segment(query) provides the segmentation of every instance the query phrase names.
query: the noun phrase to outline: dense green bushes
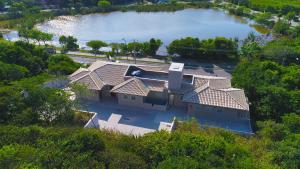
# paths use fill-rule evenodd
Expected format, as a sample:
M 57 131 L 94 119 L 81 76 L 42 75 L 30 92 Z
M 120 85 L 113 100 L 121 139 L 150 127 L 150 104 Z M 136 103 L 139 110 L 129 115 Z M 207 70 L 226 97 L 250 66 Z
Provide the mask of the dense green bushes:
M 68 57 L 64 55 L 52 55 L 47 51 L 47 47 L 40 46 L 36 46 L 25 42 L 20 41 L 13 43 L 5 41 L 0 41 L 0 48 L 1 49 L 0 56 L 0 64 L 1 62 L 0 74 L 1 78 L 0 81 L 11 81 L 18 80 L 26 76 L 32 76 L 37 75 L 41 73 L 48 72 L 56 74 L 61 74 L 63 75 L 70 74 L 80 67 L 80 64 L 76 63 Z
M 255 10 L 262 11 L 266 11 L 274 13 L 281 13 L 285 14 L 291 11 L 294 11 L 299 12 L 300 10 L 300 2 L 296 0 L 226 0 L 228 1 L 236 4 L 243 5 Z
M 0 123 L 9 124 L 23 125 L 34 124 L 48 124 L 46 125 L 61 123 L 61 124 L 68 123 L 72 123 L 74 113 L 72 109 L 75 104 L 69 100 L 68 94 L 63 91 L 58 89 L 50 88 L 43 87 L 41 82 L 35 82 L 35 79 L 25 79 L 13 85 L 7 86 L 0 86 Z
M 55 55 L 53 55 L 49 58 L 48 65 L 49 72 L 58 75 L 67 75 L 71 74 L 75 71 L 80 67 L 80 64 L 73 61 L 72 59 L 65 55 L 59 54 Z
M 25 67 L 20 66 L 13 64 L 7 64 L 0 61 L 0 77 L 1 81 L 13 81 L 18 80 L 25 77 L 29 72 L 28 71 Z
M 4 62 L 8 64 L 14 64 L 25 67 L 27 69 L 28 69 L 30 74 L 32 75 L 36 75 L 44 71 L 47 67 L 47 62 L 49 55 L 42 47 L 35 46 L 27 43 L 21 42 L 11 43 L 6 41 L 2 41 L 1 43 L 0 41 L 0 51 L 1 49 L 0 56 L 0 61 Z
M 300 93 L 299 89 L 300 87 L 300 68 L 298 65 L 290 66 L 282 66 L 274 62 L 268 61 L 253 61 L 251 62 L 243 62 L 239 64 L 233 74 L 232 83 L 236 86 L 244 89 L 248 97 L 251 104 L 251 110 L 253 119 L 259 120 L 266 119 L 272 119 L 280 121 L 281 117 L 287 113 L 294 112 L 300 115 L 300 106 Z
M 218 60 L 222 60 L 235 59 L 237 56 L 237 41 L 233 39 L 227 39 L 223 37 L 216 37 L 215 39 L 211 39 L 199 40 L 198 38 L 186 37 L 188 38 L 178 39 L 180 40 L 175 40 L 167 47 L 168 51 L 168 53 L 172 55 L 176 54 L 182 57 L 199 59 L 210 60 L 216 59 Z
M 10 126 L 0 126 L 0 134 L 2 139 L 0 141 L 0 168 L 19 168 L 23 166 L 34 166 L 38 168 L 115 168 L 138 169 L 157 168 L 161 169 L 172 168 L 187 168 L 191 169 L 208 168 L 267 169 L 272 168 L 295 169 L 300 165 L 299 155 L 297 151 L 300 147 L 300 139 L 297 134 L 300 130 L 299 125 L 299 121 L 294 121 L 300 117 L 294 114 L 290 114 L 283 117 L 284 124 L 276 123 L 272 121 L 263 122 L 259 123 L 260 130 L 259 135 L 246 138 L 226 131 L 214 129 L 200 129 L 194 122 L 181 123 L 177 126 L 177 130 L 171 134 L 166 132 L 155 132 L 138 138 L 118 134 L 111 132 L 100 131 L 97 129 L 89 129 L 56 127 L 46 128 L 35 126 L 22 127 Z

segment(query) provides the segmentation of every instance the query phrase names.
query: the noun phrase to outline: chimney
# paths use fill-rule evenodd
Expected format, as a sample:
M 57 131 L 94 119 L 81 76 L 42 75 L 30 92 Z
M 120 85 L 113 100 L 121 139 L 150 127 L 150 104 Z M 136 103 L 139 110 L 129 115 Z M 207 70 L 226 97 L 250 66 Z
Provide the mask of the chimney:
M 183 76 L 183 72 L 184 64 L 182 63 L 171 63 L 170 68 L 169 66 L 168 82 L 168 86 L 169 90 L 179 90 L 181 87 Z

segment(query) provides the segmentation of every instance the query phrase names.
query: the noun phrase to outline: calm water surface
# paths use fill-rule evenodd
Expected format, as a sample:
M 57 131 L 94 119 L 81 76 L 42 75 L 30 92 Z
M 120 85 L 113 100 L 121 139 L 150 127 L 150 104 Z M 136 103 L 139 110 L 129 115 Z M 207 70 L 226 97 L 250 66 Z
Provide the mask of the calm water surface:
M 160 38 L 166 46 L 173 40 L 189 36 L 201 38 L 199 39 L 213 38 L 217 36 L 223 36 L 229 38 L 237 38 L 242 39 L 246 37 L 250 31 L 259 34 L 255 29 L 251 27 L 249 23 L 227 14 L 220 10 L 206 9 L 187 9 L 182 11 L 170 12 L 144 12 L 140 13 L 134 12 L 114 12 L 106 14 L 95 14 L 75 16 L 62 16 L 50 21 L 37 25 L 36 27 L 41 30 L 46 32 L 53 33 L 55 36 L 53 44 L 57 44 L 59 35 L 71 35 L 77 38 L 80 46 L 85 46 L 86 41 L 95 40 L 102 40 L 108 42 L 108 43 L 115 42 L 145 41 L 151 38 Z M 9 38 L 12 40 L 17 32 L 12 32 Z

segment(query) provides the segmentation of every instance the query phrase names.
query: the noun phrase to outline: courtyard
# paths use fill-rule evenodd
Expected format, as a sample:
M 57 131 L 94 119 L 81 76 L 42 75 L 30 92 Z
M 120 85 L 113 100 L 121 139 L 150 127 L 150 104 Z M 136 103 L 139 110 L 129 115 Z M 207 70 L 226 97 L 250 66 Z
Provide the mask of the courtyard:
M 116 101 L 109 100 L 105 101 L 87 101 L 84 111 L 93 112 L 97 114 L 86 125 L 86 127 L 114 130 L 121 133 L 129 135 L 143 135 L 147 133 L 152 132 L 163 129 L 171 131 L 173 127 L 173 122 L 175 118 L 180 121 L 190 120 L 188 119 L 194 118 L 200 123 L 201 127 L 218 127 L 233 131 L 238 133 L 245 134 L 252 134 L 251 124 L 249 120 L 242 120 L 236 121 L 229 119 L 225 117 L 216 118 L 216 116 L 210 115 L 203 115 L 195 117 L 187 114 L 185 108 L 172 107 L 167 109 L 167 111 L 152 110 L 118 105 Z

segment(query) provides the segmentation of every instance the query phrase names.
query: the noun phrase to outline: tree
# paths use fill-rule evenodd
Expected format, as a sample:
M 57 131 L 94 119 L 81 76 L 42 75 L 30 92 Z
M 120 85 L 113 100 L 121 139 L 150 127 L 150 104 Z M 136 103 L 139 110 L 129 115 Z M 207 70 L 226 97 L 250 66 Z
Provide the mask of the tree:
M 23 12 L 25 11 L 26 7 L 24 3 L 22 2 L 13 2 L 11 5 L 11 6 L 8 11 L 8 15 L 12 18 L 15 18 L 23 16 Z
M 105 11 L 109 9 L 111 5 L 110 1 L 105 0 L 101 0 L 99 1 L 98 2 L 98 7 L 104 10 Z
M 171 42 L 167 48 L 169 54 L 172 55 L 177 54 L 181 56 L 186 57 L 194 58 L 198 56 L 199 55 L 199 51 L 200 43 L 198 38 L 196 38 L 188 37 L 183 39 L 177 40 L 173 40 L 175 41 Z
M 270 120 L 268 121 L 257 122 L 257 124 L 260 130 L 258 134 L 262 137 L 264 137 L 272 140 L 273 141 L 280 141 L 284 139 L 287 136 L 288 132 L 288 131 L 284 125 L 282 124 L 277 123 L 273 121 Z
M 90 97 L 92 94 L 90 90 L 89 90 L 87 86 L 79 83 L 73 83 L 71 84 L 70 85 L 71 91 L 75 93 L 76 98 L 75 99 L 75 105 L 78 109 L 82 109 L 82 108 L 86 110 L 88 110 L 88 103 L 86 102 L 88 97 Z
M 163 44 L 161 40 L 159 39 L 157 39 L 151 38 L 149 42 L 149 48 L 146 53 L 151 56 L 155 56 L 160 46 Z
M 249 61 L 256 57 L 260 54 L 261 50 L 261 47 L 255 42 L 251 42 L 253 43 L 248 43 L 244 44 L 241 48 L 241 55 L 247 58 L 248 60 Z
M 271 13 L 265 12 L 267 13 L 260 13 L 254 16 L 256 17 L 254 19 L 257 23 L 270 26 L 270 20 L 272 16 Z
M 31 29 L 33 30 L 29 30 L 29 38 L 37 41 L 40 46 L 40 41 L 43 41 L 44 43 L 44 45 L 46 45 L 46 41 L 51 41 L 53 37 L 53 35 L 48 33 L 45 33 L 35 29 Z
M 86 45 L 91 48 L 92 48 L 92 53 L 96 54 L 95 55 L 95 56 L 99 53 L 99 49 L 102 47 L 104 47 L 108 46 L 105 42 L 98 40 L 94 40 L 87 42 L 87 43 Z
M 290 29 L 290 24 L 284 21 L 280 20 L 277 22 L 276 22 L 272 30 L 273 30 L 274 33 L 284 35 L 288 35 L 288 33 Z
M 77 39 L 72 36 L 62 36 L 59 38 L 59 42 L 62 46 L 62 51 L 60 52 L 65 53 L 67 53 L 69 51 L 74 51 L 78 50 L 79 46 L 77 43 Z
M 281 121 L 281 116 L 293 112 L 299 113 L 300 93 L 298 90 L 298 85 L 296 85 L 300 79 L 297 77 L 300 72 L 300 66 L 281 66 L 275 62 L 269 61 L 260 61 L 254 60 L 250 62 L 246 61 L 239 64 L 233 73 L 232 84 L 236 87 L 243 88 L 251 104 L 252 118 L 260 120 L 270 119 L 276 121 Z
M 24 107 L 24 105 L 22 93 L 20 89 L 14 87 L 8 86 L 4 87 L 0 87 L 0 123 L 3 124 L 13 123 L 16 119 L 15 120 L 16 115 L 20 113 Z
M 214 39 L 209 39 L 201 40 L 201 41 L 197 38 L 188 37 L 183 39 L 178 40 L 174 40 L 167 48 L 170 55 L 177 54 L 183 57 L 201 59 L 224 59 L 235 58 L 237 55 L 237 40 L 231 39 L 227 39 L 223 37 L 217 37 Z
M 60 54 L 56 54 L 58 55 L 53 55 L 49 58 L 48 67 L 49 71 L 52 73 L 59 75 L 68 75 L 72 73 L 80 67 L 80 64 L 75 62 L 70 58 L 66 55 Z
M 7 64 L 0 61 L 0 81 L 11 81 L 18 80 L 24 77 L 29 74 L 29 71 L 24 67 L 13 64 Z
M 293 11 L 289 12 L 288 12 L 285 17 L 285 18 L 289 23 L 290 25 L 291 23 L 291 21 L 296 20 L 297 16 L 295 12 Z
M 27 89 L 28 95 L 25 100 L 26 104 L 30 106 L 32 109 L 32 111 L 36 113 L 41 121 L 49 125 L 59 122 L 64 122 L 64 123 L 72 120 L 73 118 L 74 113 L 72 109 L 73 107 L 73 102 L 69 99 L 69 95 L 63 91 L 58 89 L 50 88 L 34 87 L 36 88 L 31 88 Z
M 283 123 L 289 130 L 290 132 L 295 133 L 300 133 L 300 115 L 298 115 L 294 113 L 289 113 L 291 114 L 287 114 L 282 117 Z
M 300 61 L 299 56 L 300 52 L 298 48 L 299 39 L 293 39 L 293 40 L 289 38 L 280 38 L 282 39 L 275 40 L 268 43 L 267 44 L 265 47 L 263 47 L 262 53 L 261 53 L 263 57 L 264 58 L 275 61 L 283 65 L 287 65 L 293 63 L 300 63 Z

